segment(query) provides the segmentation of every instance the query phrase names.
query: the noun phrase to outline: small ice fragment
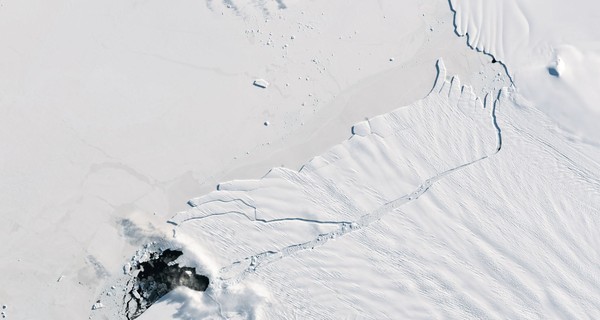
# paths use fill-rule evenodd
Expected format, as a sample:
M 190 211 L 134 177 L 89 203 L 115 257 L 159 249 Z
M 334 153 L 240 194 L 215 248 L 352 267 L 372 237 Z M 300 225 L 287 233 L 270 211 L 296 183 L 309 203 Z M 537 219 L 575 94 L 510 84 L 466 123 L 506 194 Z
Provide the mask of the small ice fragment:
M 353 126 L 352 129 L 352 134 L 360 136 L 366 136 L 371 133 L 371 130 L 370 125 L 368 121 L 361 121 Z
M 140 298 L 141 300 L 141 296 L 137 290 L 132 290 L 132 292 L 131 292 L 135 298 L 139 300 Z
M 253 84 L 258 87 L 262 88 L 266 88 L 270 85 L 269 84 L 266 80 L 262 79 L 258 79 L 254 80 Z
M 129 274 L 131 271 L 131 265 L 130 263 L 126 263 L 123 267 L 123 270 L 124 274 Z
M 99 301 L 98 301 L 92 306 L 92 310 L 97 310 L 102 308 L 105 306 Z

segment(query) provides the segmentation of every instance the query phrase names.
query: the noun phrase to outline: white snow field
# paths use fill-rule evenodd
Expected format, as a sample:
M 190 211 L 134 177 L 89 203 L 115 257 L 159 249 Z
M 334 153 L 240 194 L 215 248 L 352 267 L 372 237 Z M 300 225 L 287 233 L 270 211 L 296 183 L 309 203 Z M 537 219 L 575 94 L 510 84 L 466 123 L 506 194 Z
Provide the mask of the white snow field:
M 597 134 L 598 26 L 594 2 L 435 0 L 412 1 L 284 0 L 79 1 L 5 0 L 0 2 L 0 151 L 0 198 L 2 205 L 0 231 L 0 316 L 6 319 L 127 319 L 124 296 L 137 272 L 130 268 L 157 250 L 172 248 L 185 252 L 177 261 L 210 278 L 210 285 L 205 293 L 177 287 L 148 309 L 137 319 L 397 319 L 430 318 L 600 319 L 600 145 Z M 492 54 L 500 63 L 470 47 Z
M 491 88 L 508 84 L 496 75 L 503 69 L 489 63 L 489 59 L 467 48 L 463 40 L 453 35 L 452 14 L 447 3 L 431 0 L 417 3 L 401 1 L 357 2 L 349 7 L 347 1 L 292 1 L 282 10 L 276 2 L 237 2 L 233 5 L 217 1 L 125 1 L 9 0 L 0 2 L 0 38 L 3 48 L 0 61 L 0 197 L 3 222 L 0 226 L 0 304 L 7 304 L 7 319 L 86 319 L 98 296 L 140 245 L 171 235 L 171 226 L 164 222 L 176 212 L 186 209 L 186 200 L 213 190 L 217 183 L 231 179 L 258 178 L 273 167 L 284 166 L 296 170 L 309 159 L 349 136 L 352 124 L 424 98 L 432 87 L 436 59 L 443 55 L 452 72 L 472 81 L 481 92 L 489 85 L 477 80 L 487 77 L 495 79 Z M 263 79 L 270 84 L 266 90 L 252 85 L 256 79 Z
M 424 100 L 354 125 L 354 136 L 313 159 L 297 171 L 277 167 L 259 180 L 236 180 L 220 184 L 218 190 L 191 201 L 193 208 L 175 215 L 170 221 L 176 225 L 175 243 L 197 258 L 196 266 L 211 278 L 211 286 L 205 294 L 182 289 L 174 291 L 142 315 L 140 319 L 176 318 L 289 319 L 389 318 L 520 319 L 592 319 L 600 317 L 600 190 L 600 166 L 553 129 L 551 121 L 512 90 L 506 88 L 479 98 L 456 77 L 447 78 L 445 66 L 440 61 L 438 78 L 432 91 Z
M 456 14 L 455 21 L 457 35 L 467 35 L 469 47 L 494 55 L 496 59 L 505 63 L 519 91 L 554 120 L 558 124 L 557 128 L 581 142 L 599 146 L 600 136 L 597 125 L 600 121 L 600 92 L 597 88 L 600 78 L 600 7 L 597 1 L 582 0 L 560 1 L 532 0 L 449 0 Z

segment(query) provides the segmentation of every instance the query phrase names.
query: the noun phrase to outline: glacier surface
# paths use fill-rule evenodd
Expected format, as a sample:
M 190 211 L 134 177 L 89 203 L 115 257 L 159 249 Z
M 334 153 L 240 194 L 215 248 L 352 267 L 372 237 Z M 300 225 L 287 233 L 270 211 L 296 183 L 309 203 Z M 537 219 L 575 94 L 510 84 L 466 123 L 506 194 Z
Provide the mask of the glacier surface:
M 174 243 L 191 252 L 202 253 L 194 263 L 212 279 L 207 296 L 182 289 L 169 294 L 140 318 L 150 319 L 160 316 L 235 318 L 288 318 L 333 319 L 357 316 L 361 318 L 453 318 L 470 319 L 595 318 L 600 316 L 599 235 L 600 176 L 598 163 L 564 137 L 552 130 L 551 121 L 510 87 L 479 97 L 456 77 L 447 77 L 443 61 L 438 62 L 438 77 L 431 93 L 425 99 L 354 125 L 352 137 L 309 162 L 298 171 L 276 168 L 259 180 L 236 180 L 219 184 L 218 190 L 190 201 L 193 208 L 175 215 L 170 221 L 175 227 Z

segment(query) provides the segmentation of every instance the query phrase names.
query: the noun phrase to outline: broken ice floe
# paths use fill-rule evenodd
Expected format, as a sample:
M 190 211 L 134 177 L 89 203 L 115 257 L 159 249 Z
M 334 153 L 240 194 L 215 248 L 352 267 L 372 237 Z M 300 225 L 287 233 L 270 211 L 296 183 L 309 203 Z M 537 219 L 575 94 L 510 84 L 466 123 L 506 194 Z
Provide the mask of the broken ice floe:
M 256 79 L 255 81 L 254 79 L 253 85 L 257 87 L 263 88 L 267 88 L 269 85 L 269 84 L 266 80 L 262 79 Z
M 138 317 L 143 313 L 153 304 L 169 292 L 178 287 L 183 286 L 196 291 L 205 291 L 210 283 L 208 277 L 196 273 L 196 269 L 192 267 L 182 266 L 176 261 L 184 253 L 178 250 L 168 249 L 156 243 L 151 243 L 138 250 L 135 255 L 123 268 L 124 274 L 115 280 L 117 285 L 112 285 L 104 291 L 92 307 L 94 317 L 103 317 L 110 314 L 112 319 L 125 319 L 132 320 Z M 114 318 L 115 313 L 120 318 Z
M 100 301 L 99 299 L 95 304 L 92 305 L 92 310 L 97 310 L 103 308 L 104 306 Z

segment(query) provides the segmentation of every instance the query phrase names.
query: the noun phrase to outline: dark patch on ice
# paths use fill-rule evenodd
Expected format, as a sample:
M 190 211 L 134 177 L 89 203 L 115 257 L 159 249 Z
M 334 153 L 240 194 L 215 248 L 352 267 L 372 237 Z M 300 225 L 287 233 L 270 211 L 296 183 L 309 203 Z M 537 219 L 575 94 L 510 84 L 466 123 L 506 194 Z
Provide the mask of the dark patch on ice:
M 105 278 L 109 276 L 109 272 L 107 270 L 94 256 L 90 255 L 89 254 L 86 258 L 87 262 L 91 264 L 94 269 L 97 278 L 100 279 Z
M 551 66 L 546 69 L 548 69 L 548 73 L 552 76 L 557 77 L 561 76 L 560 75 L 558 71 L 555 67 Z
M 177 287 L 184 286 L 196 291 L 205 291 L 209 284 L 209 278 L 205 276 L 197 274 L 195 268 L 182 266 L 174 262 L 184 253 L 181 251 L 168 249 L 160 253 L 156 252 L 151 254 L 151 258 L 147 261 L 140 263 L 136 269 L 137 275 L 132 279 L 133 283 L 132 288 L 125 296 L 126 301 L 125 308 L 125 312 L 127 319 L 131 320 L 137 318 L 153 304 L 165 295 Z
M 140 241 L 146 237 L 145 233 L 141 228 L 134 224 L 132 220 L 126 219 L 122 219 L 118 221 L 122 229 L 122 234 L 128 239 L 130 243 L 135 244 L 139 244 Z
M 132 220 L 124 218 L 117 221 L 121 228 L 121 233 L 128 242 L 133 245 L 139 245 L 143 243 L 148 243 L 153 241 L 157 241 L 161 239 L 161 237 L 153 233 L 154 229 L 152 226 L 148 226 L 149 230 L 145 230 L 135 224 Z
M 223 2 L 227 7 L 228 8 L 232 9 L 237 13 L 235 14 L 239 14 L 239 10 L 237 6 L 232 2 L 234 1 L 228 0 L 223 0 Z
M 278 5 L 278 9 L 281 9 L 282 10 L 287 8 L 286 4 L 282 1 L 284 0 L 276 0 L 276 1 Z

